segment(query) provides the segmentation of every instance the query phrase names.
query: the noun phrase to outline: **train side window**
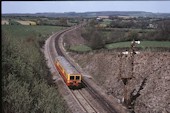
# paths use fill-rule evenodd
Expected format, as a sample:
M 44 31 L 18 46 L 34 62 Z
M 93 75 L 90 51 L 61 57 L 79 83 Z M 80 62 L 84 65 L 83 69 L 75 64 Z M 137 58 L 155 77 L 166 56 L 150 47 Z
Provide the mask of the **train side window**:
M 80 78 L 80 76 L 76 76 L 76 80 L 79 80 Z
M 70 76 L 70 80 L 74 80 L 74 76 Z

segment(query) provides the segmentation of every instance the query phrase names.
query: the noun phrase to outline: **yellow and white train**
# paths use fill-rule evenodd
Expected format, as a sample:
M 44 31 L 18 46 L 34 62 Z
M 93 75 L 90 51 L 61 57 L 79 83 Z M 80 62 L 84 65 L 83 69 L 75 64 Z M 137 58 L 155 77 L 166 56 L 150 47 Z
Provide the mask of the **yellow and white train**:
M 68 87 L 81 87 L 82 76 L 81 75 L 64 57 L 60 56 L 58 56 L 55 61 L 55 65 L 58 71 L 64 80 L 64 81 Z

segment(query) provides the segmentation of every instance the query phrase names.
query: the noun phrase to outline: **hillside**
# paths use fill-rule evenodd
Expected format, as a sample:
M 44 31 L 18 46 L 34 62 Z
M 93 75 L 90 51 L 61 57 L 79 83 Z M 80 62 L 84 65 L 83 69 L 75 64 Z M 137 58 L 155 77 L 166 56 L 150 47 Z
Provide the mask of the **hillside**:
M 73 53 L 71 54 L 74 59 L 84 70 L 84 71 L 89 73 L 94 79 L 98 84 L 100 86 L 107 90 L 106 94 L 115 96 L 120 102 L 123 102 L 125 98 L 124 97 L 124 87 L 127 87 L 127 90 L 126 95 L 127 93 L 129 99 L 129 103 L 128 105 L 130 109 L 134 110 L 135 113 L 158 113 L 162 112 L 166 113 L 170 112 L 170 108 L 168 103 L 170 102 L 169 97 L 170 92 L 169 88 L 170 82 L 169 83 L 170 77 L 169 75 L 170 71 L 170 53 L 166 52 L 142 52 L 139 54 L 135 55 L 134 60 L 132 66 L 132 61 L 130 55 L 125 55 L 121 56 L 119 52 L 109 51 L 100 51 L 98 52 L 91 52 L 87 54 L 77 54 Z M 130 78 L 127 81 L 126 85 L 124 85 L 123 78 Z
M 104 16 L 133 16 L 137 17 L 141 16 L 142 17 L 157 17 L 159 18 L 170 17 L 170 13 L 155 13 L 140 11 L 103 11 L 99 12 L 85 12 L 81 13 L 73 12 L 57 13 L 45 12 L 47 13 L 33 13 L 35 14 L 27 13 L 18 13 L 14 14 L 16 13 L 10 14 L 2 14 L 2 16 L 32 16 L 41 17 L 39 16 L 43 17 L 41 16 L 46 17 L 83 17 L 87 18 L 91 17 Z
M 146 49 L 140 52 L 140 54 L 136 54 L 132 58 L 130 54 L 124 55 L 117 49 L 110 49 L 112 50 L 104 49 L 97 50 L 93 50 L 89 52 L 82 53 L 70 52 L 69 53 L 72 57 L 83 69 L 87 74 L 91 75 L 98 85 L 104 89 L 106 89 L 108 95 L 112 95 L 117 98 L 118 101 L 129 108 L 133 113 L 159 113 L 161 112 L 166 113 L 170 113 L 169 101 L 170 103 L 169 96 L 170 92 L 169 88 L 169 84 L 170 76 L 169 77 L 170 69 L 170 53 L 156 50 L 160 52 L 154 52 L 150 49 Z M 70 46 L 74 45 L 76 46 L 80 44 L 85 44 L 85 42 L 83 41 L 79 31 L 70 33 L 69 36 L 65 36 L 65 44 Z M 163 42 L 158 42 L 160 43 L 156 45 L 159 45 Z

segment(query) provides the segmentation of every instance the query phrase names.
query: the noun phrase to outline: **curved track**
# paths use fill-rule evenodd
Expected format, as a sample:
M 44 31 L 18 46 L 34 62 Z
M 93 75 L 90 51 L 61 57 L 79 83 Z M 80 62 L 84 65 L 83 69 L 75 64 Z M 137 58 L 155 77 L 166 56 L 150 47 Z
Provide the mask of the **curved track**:
M 97 93 L 95 89 L 92 88 L 89 84 L 84 81 L 81 82 L 86 86 L 86 90 L 94 97 L 92 98 L 95 98 L 100 105 L 109 113 L 117 113 L 117 110 L 116 112 L 112 105 L 99 94 Z
M 95 107 L 94 103 L 90 103 L 92 102 L 90 101 L 81 90 L 71 90 L 72 94 L 82 108 L 84 112 L 89 113 L 103 113 L 103 112 L 100 111 L 105 111 L 104 113 L 114 113 L 118 113 L 114 108 L 110 102 L 109 102 L 105 99 L 92 87 L 86 81 L 82 81 L 82 82 L 84 86 L 84 90 L 86 90 L 96 102 L 100 107 L 96 107 L 97 105 Z M 54 63 L 56 56 L 65 56 L 61 50 L 59 39 L 64 35 L 70 31 L 75 30 L 80 27 L 81 27 L 81 25 L 77 25 L 79 26 L 72 27 L 65 30 L 59 32 L 50 37 L 48 47 L 48 53 L 50 57 L 52 63 L 54 67 L 52 68 L 55 68 Z M 55 45 L 55 49 L 54 47 Z M 67 58 L 66 59 L 67 61 Z
M 97 111 L 90 102 L 89 100 L 88 102 L 88 98 L 87 100 L 85 96 L 80 90 L 72 90 L 72 92 L 75 97 L 78 101 L 79 103 L 83 108 L 85 112 L 90 113 L 97 113 Z

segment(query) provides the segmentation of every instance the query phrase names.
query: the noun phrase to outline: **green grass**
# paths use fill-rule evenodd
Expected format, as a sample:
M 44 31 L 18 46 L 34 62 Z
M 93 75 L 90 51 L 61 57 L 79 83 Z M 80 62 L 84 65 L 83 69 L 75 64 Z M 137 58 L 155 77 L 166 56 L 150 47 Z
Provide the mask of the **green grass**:
M 80 52 L 85 52 L 93 50 L 89 47 L 85 45 L 78 45 L 76 46 L 72 46 L 71 45 L 70 50 Z
M 140 45 L 136 46 L 139 47 L 144 47 L 142 48 L 149 47 L 165 47 L 170 48 L 170 41 L 142 41 Z
M 51 35 L 52 33 L 53 32 L 60 31 L 58 30 L 65 29 L 65 27 L 51 26 L 30 26 L 14 25 L 2 25 L 2 31 L 4 28 L 4 32 L 8 33 L 8 36 L 11 37 L 15 38 L 34 37 L 41 37 L 41 38 L 43 37 L 48 38 L 47 35 Z
M 139 45 L 138 43 L 136 47 L 146 48 L 147 47 L 161 47 L 170 48 L 170 41 L 141 41 L 141 42 Z M 109 44 L 108 44 L 104 46 L 108 49 L 119 48 L 123 48 L 130 47 L 131 43 L 130 41 L 126 42 L 122 42 Z
M 109 25 L 112 21 L 113 20 L 108 19 L 104 19 L 102 23 L 101 24 Z

